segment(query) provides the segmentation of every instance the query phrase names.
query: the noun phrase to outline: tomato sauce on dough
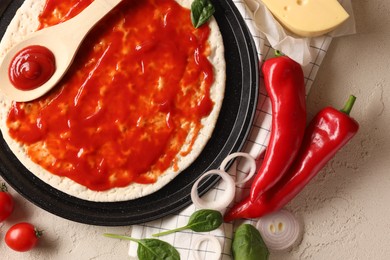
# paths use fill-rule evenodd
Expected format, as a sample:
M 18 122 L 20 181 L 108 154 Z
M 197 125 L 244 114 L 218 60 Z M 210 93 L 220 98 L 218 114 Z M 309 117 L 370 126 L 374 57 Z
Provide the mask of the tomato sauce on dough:
M 7 123 L 11 137 L 24 145 L 29 156 L 34 162 L 56 175 L 65 176 L 90 189 L 100 191 L 116 187 L 123 187 L 133 183 L 154 183 L 160 175 L 171 166 L 176 170 L 178 157 L 186 155 L 191 152 L 192 146 L 202 126 L 201 120 L 209 114 L 214 106 L 210 96 L 210 88 L 213 82 L 213 67 L 207 58 L 210 53 L 208 38 L 211 29 L 207 26 L 195 29 L 191 23 L 190 10 L 183 8 L 173 0 L 128 0 L 123 2 L 99 23 L 87 36 L 68 72 L 55 89 L 40 99 L 25 103 L 13 103 L 7 119 Z M 91 0 L 48 0 L 40 17 L 40 29 L 64 21 L 76 15 L 92 2 Z

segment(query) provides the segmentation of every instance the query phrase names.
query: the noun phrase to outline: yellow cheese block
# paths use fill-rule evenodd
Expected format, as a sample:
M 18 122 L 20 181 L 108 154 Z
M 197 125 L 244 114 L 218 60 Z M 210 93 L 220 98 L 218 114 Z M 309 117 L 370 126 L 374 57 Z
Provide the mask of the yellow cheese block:
M 347 13 L 337 0 L 262 0 L 265 5 L 283 26 L 292 32 L 300 36 L 309 37 L 313 37 L 325 34 L 331 31 L 346 20 L 349 16 Z

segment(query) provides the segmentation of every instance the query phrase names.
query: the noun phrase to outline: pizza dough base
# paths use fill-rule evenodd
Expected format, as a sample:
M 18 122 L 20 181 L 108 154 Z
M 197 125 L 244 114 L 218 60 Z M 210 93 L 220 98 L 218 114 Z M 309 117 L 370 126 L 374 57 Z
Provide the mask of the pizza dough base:
M 159 176 L 157 181 L 152 184 L 143 184 L 133 183 L 125 187 L 117 188 L 113 188 L 106 191 L 97 191 L 91 190 L 84 186 L 79 184 L 68 178 L 55 175 L 49 172 L 33 162 L 26 154 L 24 147 L 9 136 L 6 122 L 9 109 L 12 102 L 0 92 L 0 129 L 6 142 L 12 151 L 23 165 L 31 172 L 43 181 L 53 187 L 67 194 L 86 200 L 100 202 L 110 202 L 130 200 L 142 197 L 157 191 L 168 183 L 182 171 L 190 165 L 199 155 L 210 138 L 214 129 L 222 104 L 225 90 L 226 70 L 226 66 L 224 56 L 224 51 L 223 40 L 216 21 L 213 16 L 209 22 L 211 33 L 209 39 L 211 50 L 211 54 L 209 58 L 214 67 L 214 82 L 211 87 L 210 94 L 214 104 L 213 110 L 208 117 L 202 120 L 203 127 L 200 132 L 192 148 L 192 150 L 187 156 L 179 158 L 177 165 L 179 170 L 175 171 L 172 167 L 167 169 L 165 173 Z M 2 60 L 9 49 L 15 44 L 20 41 L 27 35 L 35 31 L 39 24 L 39 22 L 37 18 L 44 6 L 46 0 L 26 0 L 19 9 L 8 27 L 0 43 L 0 59 Z M 190 8 L 192 0 L 175 0 L 180 4 L 186 8 Z M 185 147 L 181 148 L 184 152 Z

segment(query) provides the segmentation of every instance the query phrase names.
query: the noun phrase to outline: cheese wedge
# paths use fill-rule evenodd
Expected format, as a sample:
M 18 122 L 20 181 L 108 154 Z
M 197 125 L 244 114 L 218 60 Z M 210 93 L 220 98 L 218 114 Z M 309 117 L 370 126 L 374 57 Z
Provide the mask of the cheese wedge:
M 300 36 L 309 37 L 313 37 L 325 34 L 333 30 L 342 23 L 350 16 L 347 13 L 337 0 L 262 0 L 265 5 L 281 24 L 287 29 Z

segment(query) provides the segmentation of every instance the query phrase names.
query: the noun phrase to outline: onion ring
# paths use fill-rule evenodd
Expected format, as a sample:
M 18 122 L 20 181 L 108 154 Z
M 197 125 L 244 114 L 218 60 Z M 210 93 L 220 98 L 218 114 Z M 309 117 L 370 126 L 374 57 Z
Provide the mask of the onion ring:
M 286 210 L 282 210 L 265 216 L 259 219 L 256 225 L 256 227 L 260 232 L 265 243 L 270 251 L 286 251 L 290 249 L 301 241 L 303 233 L 302 226 L 292 213 Z
M 233 179 L 229 174 L 224 171 L 218 170 L 210 170 L 199 177 L 192 187 L 191 193 L 191 197 L 192 201 L 197 208 L 204 209 L 212 209 L 220 211 L 226 209 L 233 200 L 235 196 L 235 183 Z M 219 196 L 220 199 L 213 201 L 208 202 L 200 198 L 197 191 L 200 181 L 205 177 L 209 175 L 215 175 L 213 174 L 219 175 L 226 184 L 226 187 L 223 196 Z
M 194 246 L 192 250 L 193 255 L 195 259 L 196 260 L 200 260 L 202 259 L 199 254 L 199 251 L 201 243 L 208 240 L 208 241 L 212 242 L 212 248 L 216 251 L 214 252 L 216 256 L 214 259 L 219 260 L 222 252 L 221 245 L 217 238 L 215 236 L 209 235 L 201 235 L 203 236 L 199 236 L 195 241 L 194 239 Z
M 226 157 L 222 162 L 220 166 L 220 168 L 222 171 L 226 171 L 226 167 L 229 161 L 237 157 L 244 157 L 249 160 L 250 166 L 250 170 L 246 177 L 243 179 L 239 181 L 236 180 L 235 183 L 237 185 L 245 183 L 251 179 L 255 173 L 256 171 L 256 164 L 255 160 L 252 156 L 247 153 L 239 152 L 235 152 L 237 153 L 233 153 Z M 238 176 L 236 176 L 236 179 L 238 179 Z

